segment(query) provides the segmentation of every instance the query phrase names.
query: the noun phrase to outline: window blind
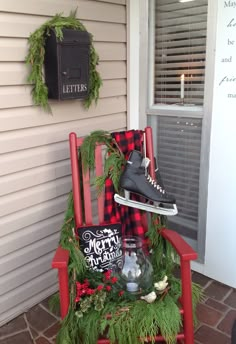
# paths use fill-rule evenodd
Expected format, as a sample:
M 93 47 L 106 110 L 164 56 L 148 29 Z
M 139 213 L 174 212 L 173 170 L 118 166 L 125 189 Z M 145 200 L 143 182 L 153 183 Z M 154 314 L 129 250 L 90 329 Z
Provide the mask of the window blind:
M 182 74 L 184 74 L 184 102 L 190 104 L 199 105 L 203 105 L 204 85 L 206 43 L 207 13 L 207 0 L 197 0 L 189 2 L 180 2 L 177 0 L 155 0 L 155 62 L 154 99 L 154 104 L 174 104 L 180 102 L 180 79 Z
M 157 155 L 158 167 L 167 192 L 175 196 L 179 214 L 173 217 L 168 217 L 168 220 L 172 222 L 171 228 L 179 231 L 186 236 L 196 239 L 198 224 L 198 209 L 199 187 L 199 178 L 200 166 L 202 118 L 193 118 L 165 116 L 152 116 L 152 124 L 157 128 Z M 179 224 L 179 228 L 175 226 Z M 158 121 L 154 124 L 153 121 Z

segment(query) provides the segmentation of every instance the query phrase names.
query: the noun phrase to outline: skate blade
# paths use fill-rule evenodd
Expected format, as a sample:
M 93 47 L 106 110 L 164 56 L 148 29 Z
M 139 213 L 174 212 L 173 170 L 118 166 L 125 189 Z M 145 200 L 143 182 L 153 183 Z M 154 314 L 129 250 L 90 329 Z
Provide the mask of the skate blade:
M 162 215 L 171 216 L 176 215 L 178 212 L 176 204 L 170 205 L 173 207 L 171 208 L 160 207 L 156 205 L 152 205 L 147 203 L 146 204 L 128 199 L 117 194 L 115 194 L 114 197 L 115 202 L 119 203 L 120 204 L 134 208 L 135 208 L 149 212 L 150 212 Z

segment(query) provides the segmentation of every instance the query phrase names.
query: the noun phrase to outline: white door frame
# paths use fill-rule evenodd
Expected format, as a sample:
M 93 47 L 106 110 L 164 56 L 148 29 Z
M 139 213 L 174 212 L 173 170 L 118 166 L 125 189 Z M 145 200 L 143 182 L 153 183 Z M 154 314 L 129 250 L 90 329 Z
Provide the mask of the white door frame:
M 147 85 L 146 79 L 148 72 L 144 68 L 140 68 L 140 60 L 144 65 L 144 61 L 147 62 L 147 55 L 148 51 L 147 47 L 148 43 L 146 39 L 148 31 L 148 1 L 144 0 L 127 0 L 127 129 L 143 129 L 146 125 L 146 103 L 147 89 L 143 89 L 141 85 Z M 146 66 L 149 66 L 146 62 Z

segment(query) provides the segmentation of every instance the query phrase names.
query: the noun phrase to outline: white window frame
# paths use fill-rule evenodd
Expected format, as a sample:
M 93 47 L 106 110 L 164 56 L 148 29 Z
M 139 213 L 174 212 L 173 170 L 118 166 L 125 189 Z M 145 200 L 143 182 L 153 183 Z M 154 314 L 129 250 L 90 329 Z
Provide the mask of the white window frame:
M 128 24 L 131 20 L 133 11 L 138 9 L 139 19 L 132 27 L 128 26 L 128 42 L 131 42 L 134 38 L 139 39 L 139 44 L 132 48 L 132 56 L 128 55 L 131 51 L 127 50 L 128 62 L 128 79 L 133 81 L 128 84 L 128 128 L 132 128 L 132 123 L 138 123 L 137 128 L 143 128 L 147 123 L 147 114 L 155 115 L 158 106 L 159 114 L 170 115 L 176 115 L 198 117 L 203 118 L 202 127 L 201 157 L 200 166 L 199 199 L 199 227 L 197 244 L 196 249 L 199 255 L 199 262 L 203 263 L 205 256 L 205 240 L 206 236 L 208 181 L 209 165 L 210 139 L 213 96 L 214 74 L 214 61 L 216 36 L 217 4 L 216 0 L 208 0 L 207 38 L 205 74 L 205 80 L 204 103 L 203 107 L 197 107 L 191 108 L 185 107 L 180 109 L 167 106 L 163 107 L 154 105 L 149 91 L 152 84 L 150 81 L 152 76 L 147 66 L 151 64 L 147 51 L 150 49 L 151 42 L 149 34 L 150 10 L 153 5 L 153 0 L 128 0 L 127 4 L 128 8 Z M 129 89 L 135 82 L 139 84 L 139 92 L 133 93 Z M 139 73 L 137 73 L 137 55 L 139 62 Z M 196 271 L 201 272 L 201 268 L 197 265 Z M 135 56 L 136 64 L 133 64 L 132 57 Z M 134 97 L 130 98 L 131 92 Z M 137 100 L 139 100 L 137 109 Z
M 173 116 L 173 115 L 177 116 L 181 114 L 182 117 L 188 117 L 190 116 L 196 118 L 203 118 L 203 106 L 199 106 L 189 107 L 186 103 L 184 107 L 176 105 L 162 105 L 154 104 L 154 95 L 151 91 L 154 87 L 154 69 L 150 67 L 154 65 L 155 34 L 153 24 L 155 20 L 155 0 L 149 0 L 149 7 L 148 11 L 149 19 L 148 18 L 149 26 L 149 46 L 148 44 L 149 56 L 148 63 L 150 68 L 148 72 L 149 78 L 148 88 L 149 92 L 148 92 L 147 115 L 155 115 L 158 111 L 158 115 L 168 115 Z

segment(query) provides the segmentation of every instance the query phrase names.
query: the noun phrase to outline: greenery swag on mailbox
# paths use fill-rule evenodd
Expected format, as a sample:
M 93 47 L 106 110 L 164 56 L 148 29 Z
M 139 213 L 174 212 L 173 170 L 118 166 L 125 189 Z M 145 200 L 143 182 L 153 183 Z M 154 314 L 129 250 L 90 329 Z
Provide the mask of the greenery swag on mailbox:
M 50 107 L 48 102 L 48 98 L 57 99 L 84 99 L 84 104 L 85 108 L 89 108 L 93 100 L 96 102 L 99 96 L 99 91 L 102 81 L 100 76 L 96 69 L 99 59 L 92 42 L 92 35 L 88 33 L 85 27 L 76 17 L 76 12 L 72 12 L 68 17 L 64 17 L 60 14 L 55 15 L 53 18 L 46 22 L 33 33 L 29 36 L 29 50 L 26 59 L 26 63 L 31 65 L 31 70 L 28 77 L 28 81 L 34 84 L 32 92 L 34 104 L 42 106 L 46 110 L 50 111 Z M 43 73 L 43 66 L 45 66 L 45 79 Z

